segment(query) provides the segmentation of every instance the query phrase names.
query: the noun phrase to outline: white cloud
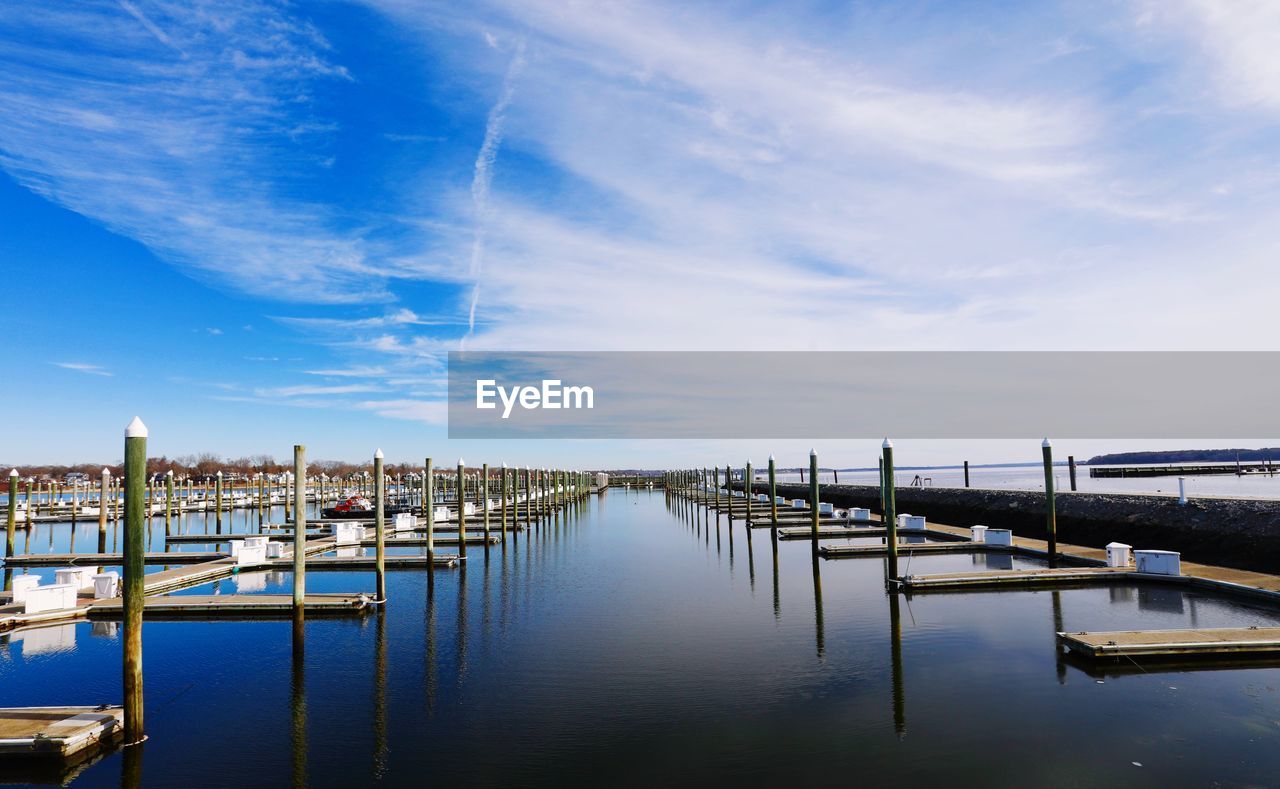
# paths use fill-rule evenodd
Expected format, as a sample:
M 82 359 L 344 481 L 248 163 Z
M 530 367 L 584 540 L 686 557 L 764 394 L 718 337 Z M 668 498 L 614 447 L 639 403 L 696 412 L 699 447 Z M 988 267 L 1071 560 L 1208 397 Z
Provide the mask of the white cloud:
M 112 372 L 106 370 L 99 365 L 93 364 L 73 362 L 49 362 L 53 365 L 65 369 L 88 374 L 107 377 L 113 376 Z

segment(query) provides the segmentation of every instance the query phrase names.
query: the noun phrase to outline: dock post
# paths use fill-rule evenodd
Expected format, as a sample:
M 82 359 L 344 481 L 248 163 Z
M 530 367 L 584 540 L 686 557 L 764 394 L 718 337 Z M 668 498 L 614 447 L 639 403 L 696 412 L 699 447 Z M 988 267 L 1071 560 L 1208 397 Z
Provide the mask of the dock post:
M 427 533 L 428 577 L 430 581 L 434 576 L 434 477 L 431 457 L 426 457 L 424 464 L 424 499 L 427 503 L 425 508 Z
M 374 453 L 374 495 L 375 541 L 376 592 L 377 603 L 385 603 L 386 598 L 385 577 L 385 509 L 386 502 L 384 466 L 384 454 L 380 448 Z
M 750 525 L 752 513 L 752 505 L 751 498 L 753 494 L 752 487 L 752 465 L 750 461 L 745 464 L 744 475 L 744 495 L 746 500 L 745 509 L 745 521 L 748 528 L 748 538 L 750 538 Z
M 457 467 L 458 503 L 459 554 L 466 555 L 466 529 L 465 506 L 465 464 L 463 459 L 459 458 Z
M 258 519 L 260 532 L 265 520 L 265 511 L 268 497 L 265 486 L 266 474 L 264 466 L 264 470 L 258 473 Z M 190 499 L 190 488 L 188 488 L 188 502 Z
M 819 500 L 818 463 L 816 449 L 811 449 L 810 458 L 810 485 L 811 529 L 813 544 L 815 554 L 818 548 L 819 530 Z
M 883 504 L 882 517 L 886 530 L 887 565 L 890 584 L 898 578 L 898 551 L 894 463 L 892 442 L 886 437 L 882 445 L 882 500 Z
M 879 474 L 879 491 L 880 497 L 881 519 L 882 525 L 885 521 L 886 506 L 885 495 L 885 486 L 884 459 L 883 452 L 881 456 L 878 460 Z
M 1178 500 L 1179 505 L 1187 505 L 1187 499 L 1185 489 L 1185 477 L 1179 477 L 1178 480 L 1179 489 Z
M 101 472 L 100 487 L 100 502 L 98 524 L 98 553 L 106 553 L 106 546 L 107 519 L 110 506 L 110 483 L 111 475 L 109 469 L 104 467 Z
M 530 525 L 531 519 L 530 507 L 531 497 L 531 471 L 530 466 L 526 465 L 524 477 L 524 481 L 525 495 L 524 500 L 525 508 L 526 526 Z
M 969 489 L 970 485 L 969 462 L 968 460 L 963 461 L 964 475 L 964 487 Z
M 1056 556 L 1056 506 L 1053 473 L 1052 446 L 1047 436 L 1042 443 L 1042 451 L 1044 467 L 1046 499 L 1045 503 L 1046 509 L 1046 527 L 1049 556 L 1051 563 Z
M 1077 478 L 1076 465 L 1074 455 L 1069 455 L 1068 459 L 1070 490 L 1075 492 L 1077 489 Z
M 295 613 L 304 610 L 305 592 L 305 550 L 306 530 L 305 501 L 300 497 L 295 497 L 294 503 L 293 577 L 293 596 L 292 600 Z M 305 474 L 305 445 L 294 445 L 294 474 Z
M 172 469 L 169 469 L 165 475 L 166 493 L 165 524 L 165 531 L 166 537 L 170 535 L 173 506 L 174 488 L 174 477 Z
M 32 496 L 32 483 L 29 477 L 25 484 L 25 498 L 26 510 L 25 521 L 29 529 L 33 524 L 33 512 L 34 508 Z
M 489 490 L 489 466 L 485 462 L 482 466 L 482 472 L 483 482 L 482 486 L 483 506 L 483 527 L 486 549 L 489 543 L 490 533 L 490 513 Z
M 216 474 L 215 491 L 216 523 L 216 530 L 218 534 L 222 533 L 223 488 L 223 473 L 220 469 Z
M 502 541 L 505 545 L 507 538 L 507 516 L 509 488 L 508 485 L 508 467 L 504 460 L 501 469 L 500 498 L 501 496 L 500 511 L 501 531 Z
M 124 743 L 126 747 L 140 743 L 146 738 L 144 723 L 142 658 L 142 627 L 145 575 L 144 518 L 148 429 L 136 416 L 125 430 L 124 508 L 123 607 L 123 680 L 124 702 Z
M 768 462 L 770 509 L 771 522 L 775 531 L 778 523 L 777 510 L 776 477 L 776 465 L 774 455 L 770 454 Z
M 17 489 L 19 477 L 19 473 L 16 468 L 11 470 L 9 478 L 7 515 L 6 551 L 5 556 L 7 558 L 14 555 L 14 547 L 16 528 Z

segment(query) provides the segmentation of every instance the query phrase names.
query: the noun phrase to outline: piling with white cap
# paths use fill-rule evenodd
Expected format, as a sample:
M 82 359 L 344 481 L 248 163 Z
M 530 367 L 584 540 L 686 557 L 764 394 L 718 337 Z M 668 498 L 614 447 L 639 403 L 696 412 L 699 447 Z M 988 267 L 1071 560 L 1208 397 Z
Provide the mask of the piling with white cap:
M 465 461 L 460 457 L 457 464 L 457 505 L 460 554 L 465 555 L 467 542 L 466 535 L 465 496 Z
M 882 492 L 883 512 L 882 516 L 886 531 L 887 565 L 888 581 L 893 583 L 898 577 L 898 556 L 897 523 L 893 445 L 890 439 L 886 437 L 882 444 Z
M 216 532 L 221 535 L 223 503 L 223 473 L 220 469 L 216 474 L 215 489 L 216 525 Z
M 145 492 L 148 430 L 139 417 L 135 417 L 125 430 L 124 492 L 123 631 L 124 742 L 126 746 L 136 745 L 145 739 L 143 712 L 142 623 L 145 570 Z
M 1053 473 L 1052 444 L 1046 436 L 1042 443 L 1042 452 L 1044 467 L 1046 498 L 1045 502 L 1046 514 L 1047 549 L 1051 562 L 1056 558 L 1056 506 Z
M 106 537 L 108 513 L 110 506 L 110 482 L 111 474 L 109 469 L 104 467 L 101 472 L 100 484 L 98 528 L 98 553 L 106 553 Z
M 771 453 L 768 460 L 769 488 L 769 495 L 771 503 L 770 507 L 771 511 L 771 522 L 774 530 L 776 530 L 778 522 L 777 513 L 776 472 L 775 456 Z
M 293 570 L 293 595 L 292 600 L 295 616 L 301 616 L 305 608 L 305 548 L 306 534 L 305 495 L 297 493 L 296 488 L 293 505 L 294 511 Z M 305 453 L 305 445 L 294 445 L 294 474 L 305 477 L 306 470 Z
M 810 480 L 810 502 L 812 547 L 815 552 L 818 547 L 820 514 L 819 516 L 819 508 L 818 460 L 815 449 L 811 449 L 809 458 Z
M 1178 503 L 1185 506 L 1187 503 L 1187 499 L 1185 489 L 1185 477 L 1178 477 L 1179 492 Z
M 384 457 L 382 450 L 378 449 L 374 455 L 374 500 L 376 599 L 380 602 L 386 602 L 385 572 L 385 490 Z
M 17 486 L 20 475 L 16 468 L 11 470 L 9 475 L 7 521 L 6 552 L 4 557 L 8 558 L 14 555 L 14 549 L 16 526 L 16 516 Z M 11 577 L 7 577 L 5 586 L 7 591 L 11 585 Z M 6 576 L 10 575 L 7 571 Z

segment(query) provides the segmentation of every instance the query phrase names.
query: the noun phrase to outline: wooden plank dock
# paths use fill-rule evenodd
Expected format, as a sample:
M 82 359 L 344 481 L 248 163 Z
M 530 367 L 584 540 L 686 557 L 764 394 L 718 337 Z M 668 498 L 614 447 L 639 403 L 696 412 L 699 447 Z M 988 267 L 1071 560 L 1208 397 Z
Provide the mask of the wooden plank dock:
M 143 613 L 145 619 L 167 620 L 187 618 L 214 619 L 233 619 L 288 618 L 293 614 L 292 594 L 233 594 L 229 595 L 172 595 L 145 597 Z M 371 594 L 313 593 L 304 597 L 304 609 L 307 615 L 344 615 L 368 612 L 375 606 Z M 123 599 L 115 598 L 98 602 L 89 609 L 88 616 L 90 620 L 120 620 L 123 615 Z
M 1175 577 L 1138 574 L 1127 568 L 1103 567 L 1040 568 L 1016 570 L 993 570 L 921 575 L 908 575 L 896 580 L 897 585 L 908 592 L 918 592 L 940 590 L 953 591 L 965 589 L 1004 588 L 1023 588 L 1111 583 L 1116 581 L 1137 578 L 1152 580 L 1161 580 Z
M 1057 633 L 1058 642 L 1074 653 L 1097 660 L 1116 660 L 1135 657 L 1154 658 L 1173 658 L 1225 656 L 1229 658 L 1238 658 L 1242 656 L 1273 656 L 1280 659 L 1280 627 L 1246 627 L 1242 628 L 1229 628 Z
M 123 554 L 119 553 L 100 554 L 96 553 L 52 553 L 48 554 L 21 554 L 3 560 L 4 566 L 15 567 L 84 567 L 121 566 L 123 562 Z M 229 558 L 229 554 L 217 552 L 192 552 L 149 552 L 144 555 L 144 562 L 148 565 L 185 565 L 206 563 Z
M 352 557 L 336 556 L 323 556 L 307 559 L 307 571 L 346 570 L 369 570 L 375 568 L 376 556 L 369 555 Z M 436 567 L 456 567 L 461 562 L 466 558 L 452 554 L 436 554 L 432 563 L 427 556 L 410 556 L 389 554 L 384 556 L 384 565 L 387 569 L 426 568 L 430 562 Z M 283 569 L 292 568 L 292 560 L 274 560 L 274 566 Z
M 1012 548 L 1001 546 L 989 546 L 979 543 L 953 542 L 918 543 L 898 542 L 898 555 L 946 553 L 973 553 L 982 551 L 1011 552 Z M 858 545 L 822 546 L 817 550 L 821 556 L 828 559 L 851 558 L 886 555 L 888 551 L 888 545 Z
M 64 759 L 78 753 L 118 739 L 123 734 L 123 708 L 116 705 L 102 705 L 97 707 L 38 707 L 0 708 L 0 755 L 46 756 Z

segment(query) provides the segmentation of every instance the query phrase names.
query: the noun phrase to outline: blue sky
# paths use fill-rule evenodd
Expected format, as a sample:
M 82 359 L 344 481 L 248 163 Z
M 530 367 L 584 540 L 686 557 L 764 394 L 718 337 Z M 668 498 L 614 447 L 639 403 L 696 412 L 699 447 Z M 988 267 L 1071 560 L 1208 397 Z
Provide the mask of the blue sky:
M 11 364 L 0 391 L 13 420 L 0 449 L 6 463 L 117 458 L 121 428 L 137 412 L 151 425 L 153 453 L 287 454 L 292 442 L 308 443 L 315 458 L 359 458 L 381 445 L 394 460 L 433 456 L 593 465 L 663 464 L 771 452 L 804 456 L 808 444 L 627 442 L 453 443 L 444 440 L 443 356 L 448 350 L 743 349 L 1271 349 L 1280 199 L 1280 6 L 1263 0 L 933 3 L 397 2 L 117 2 L 6 4 L 0 11 L 0 247 L 7 298 L 0 320 Z M 1038 443 L 902 444 L 902 462 L 1036 459 Z M 868 465 L 879 442 L 818 444 L 839 465 Z M 1079 441 L 1078 455 L 1128 446 Z

